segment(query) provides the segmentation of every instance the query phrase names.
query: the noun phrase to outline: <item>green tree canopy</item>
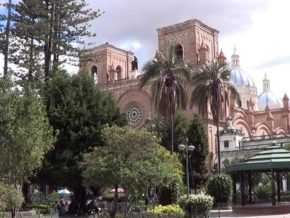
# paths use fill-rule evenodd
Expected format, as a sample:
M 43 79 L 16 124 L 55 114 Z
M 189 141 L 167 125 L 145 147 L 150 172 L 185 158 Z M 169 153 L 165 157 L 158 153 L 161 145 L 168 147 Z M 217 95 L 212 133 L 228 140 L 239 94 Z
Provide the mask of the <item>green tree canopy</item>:
M 92 151 L 94 147 L 102 145 L 101 130 L 106 124 L 113 125 L 122 125 L 126 124 L 126 118 L 121 114 L 117 105 L 112 96 L 95 85 L 91 77 L 85 72 L 78 75 L 71 76 L 64 72 L 58 72 L 47 84 L 44 92 L 44 96 L 47 108 L 48 117 L 57 138 L 54 149 L 49 152 L 46 156 L 46 160 L 41 172 L 38 175 L 38 179 L 44 183 L 56 188 L 60 186 L 64 186 L 73 190 L 77 201 L 81 201 L 81 206 L 85 206 L 85 189 L 82 185 L 82 179 L 80 164 L 83 160 L 83 156 L 84 152 Z
M 182 183 L 182 167 L 177 155 L 175 154 L 170 154 L 170 152 L 156 142 L 156 138 L 150 133 L 145 130 L 137 130 L 129 128 L 122 128 L 115 126 L 109 127 L 109 126 L 103 129 L 102 134 L 104 141 L 104 146 L 98 148 L 91 153 L 87 154 L 85 161 L 85 165 L 87 168 L 84 173 L 85 181 L 87 185 L 92 185 L 97 184 L 107 188 L 113 187 L 117 188 L 122 186 L 128 194 L 135 196 L 146 192 L 147 187 L 165 186 L 169 187 L 170 185 L 175 184 L 180 187 Z
M 35 173 L 35 170 L 41 167 L 44 156 L 53 146 L 52 128 L 49 124 L 46 114 L 45 107 L 42 100 L 39 96 L 37 92 L 33 90 L 29 87 L 25 87 L 22 91 L 15 89 L 8 88 L 7 84 L 3 85 L 1 92 L 0 99 L 0 119 L 1 123 L 0 130 L 0 171 L 1 177 L 7 184 L 12 184 L 16 187 L 23 184 L 31 175 Z
M 208 156 L 208 141 L 201 121 L 195 114 L 190 122 L 187 133 L 188 139 L 188 144 L 194 145 L 195 148 L 191 156 L 190 161 L 190 170 L 191 186 L 196 190 L 205 186 L 205 184 L 208 178 L 208 162 L 207 164 Z

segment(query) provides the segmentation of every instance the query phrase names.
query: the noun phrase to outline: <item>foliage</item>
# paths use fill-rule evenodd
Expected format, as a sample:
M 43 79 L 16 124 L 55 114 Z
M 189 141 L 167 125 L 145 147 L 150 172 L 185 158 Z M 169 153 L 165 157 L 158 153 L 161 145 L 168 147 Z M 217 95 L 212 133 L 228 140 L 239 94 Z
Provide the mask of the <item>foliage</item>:
M 154 118 L 151 122 L 150 126 L 149 131 L 153 132 L 157 137 L 159 141 L 159 143 L 169 150 L 170 150 L 171 144 L 171 125 L 169 121 L 164 117 L 160 115 L 158 115 L 154 117 Z M 177 111 L 174 121 L 174 150 L 178 152 L 178 145 L 185 142 L 184 138 L 185 139 L 187 134 L 188 126 L 189 123 L 185 113 L 180 111 Z
M 45 155 L 52 147 L 53 142 L 52 129 L 48 122 L 44 105 L 38 93 L 28 86 L 21 90 L 9 88 L 6 82 L 3 82 L 0 98 L 0 119 L 1 123 L 0 130 L 0 172 L 4 181 L 7 183 L 14 185 L 14 187 L 20 186 L 41 167 Z
M 167 205 L 165 206 L 159 205 L 151 209 L 148 209 L 147 212 L 155 215 L 162 216 L 174 215 L 179 217 L 183 217 L 185 215 L 183 211 L 179 205 L 173 204 L 171 205 Z
M 268 201 L 271 194 L 272 188 L 271 183 L 269 183 L 262 185 L 258 186 L 255 190 L 255 196 L 257 196 L 257 201 L 258 199 L 261 200 Z
M 232 192 L 232 180 L 229 175 L 223 174 L 221 174 L 216 176 L 211 180 L 209 182 L 207 188 L 207 194 L 211 195 L 214 199 L 215 204 L 218 203 L 227 203 L 231 200 L 230 199 Z
M 256 177 L 258 177 L 255 182 L 254 180 L 253 182 L 254 186 L 256 182 L 257 186 L 254 189 L 255 196 L 258 198 L 255 200 L 262 200 L 266 201 L 270 200 L 271 193 L 272 191 L 272 187 L 271 180 L 270 176 L 265 173 L 258 174 L 260 175 L 253 178 L 255 180 Z M 259 180 L 259 184 L 258 182 Z
M 95 36 L 90 30 L 90 22 L 101 15 L 99 10 L 93 11 L 88 5 L 85 0 L 66 0 L 62 1 L 48 0 L 21 0 L 11 7 L 11 0 L 9 0 L 9 4 L 5 4 L 7 9 L 1 11 L 0 20 L 8 25 L 0 25 L 0 31 L 2 34 L 1 40 L 3 45 L 1 49 L 5 57 L 5 68 L 4 66 L 5 76 L 7 73 L 7 62 L 12 63 L 16 65 L 17 75 L 24 79 L 29 79 L 30 81 L 41 80 L 44 76 L 47 79 L 51 77 L 53 72 L 61 68 L 64 63 L 76 64 L 82 45 L 85 45 L 84 38 Z
M 48 204 L 51 206 L 49 207 L 54 207 L 56 202 L 59 200 L 59 194 L 55 191 L 54 191 L 48 195 Z
M 22 196 L 22 194 L 18 189 L 13 186 L 15 185 L 10 185 L 1 183 L 0 186 L 0 199 L 1 205 L 2 203 L 4 207 L 11 212 L 12 217 L 15 217 L 16 213 L 16 212 L 20 207 L 24 200 Z
M 151 81 L 151 90 L 152 98 L 156 108 L 156 112 L 162 115 L 165 115 L 166 119 L 170 120 L 171 132 L 171 152 L 175 151 L 174 150 L 174 124 L 173 124 L 175 116 L 176 108 L 186 109 L 187 103 L 187 87 L 189 83 L 190 75 L 190 71 L 184 60 L 176 55 L 175 49 L 175 45 L 170 45 L 164 54 L 163 54 L 157 50 L 154 60 L 146 63 L 143 69 L 144 73 L 142 77 L 141 76 L 140 86 L 143 87 Z
M 197 69 L 197 73 L 192 77 L 191 84 L 195 86 L 192 93 L 190 102 L 190 106 L 193 107 L 193 105 L 197 106 L 200 114 L 208 116 L 208 108 L 207 106 L 209 102 L 213 120 L 214 124 L 217 128 L 217 142 L 218 164 L 218 172 L 220 173 L 221 168 L 220 151 L 219 126 L 219 121 L 222 117 L 223 114 L 222 111 L 223 102 L 231 100 L 229 98 L 239 99 L 239 95 L 237 91 L 233 85 L 229 82 L 230 76 L 230 71 L 226 64 L 221 64 L 215 59 L 211 64 L 207 65 L 207 64 L 199 66 Z
M 212 209 L 213 203 L 213 199 L 211 196 L 203 194 L 200 194 L 196 195 L 189 195 L 188 199 L 186 195 L 182 196 L 179 200 L 179 203 L 180 207 L 185 210 L 187 214 L 192 216 L 196 218 L 201 218 L 208 217 L 209 215 L 210 210 Z
M 208 168 L 207 164 L 208 150 L 207 138 L 204 129 L 203 125 L 200 119 L 199 119 L 195 114 L 190 122 L 187 132 L 188 142 L 189 145 L 194 145 L 195 148 L 191 155 L 189 167 L 190 167 L 190 178 L 192 179 L 191 184 L 192 187 L 196 190 L 205 186 L 206 181 L 207 183 L 208 175 Z
M 40 214 L 45 214 L 49 212 L 49 205 L 43 204 L 33 204 L 26 206 L 30 209 L 34 209 L 38 214 L 42 213 Z
M 125 189 L 127 194 L 131 196 L 139 196 L 146 191 L 147 187 L 166 186 L 168 187 L 174 183 L 178 187 L 182 187 L 182 170 L 181 165 L 176 154 L 170 154 L 170 152 L 156 142 L 156 138 L 150 133 L 145 130 L 137 130 L 129 128 L 122 128 L 115 126 L 110 127 L 108 126 L 103 129 L 102 134 L 104 141 L 104 146 L 96 149 L 92 152 L 87 154 L 85 158 L 85 163 L 86 169 L 84 172 L 85 181 L 88 186 L 97 184 L 103 187 L 121 187 Z
M 119 108 L 111 95 L 95 85 L 92 79 L 88 74 L 84 72 L 79 75 L 70 76 L 65 72 L 60 71 L 55 74 L 45 87 L 43 95 L 44 95 L 49 120 L 57 137 L 54 147 L 46 156 L 45 162 L 43 167 L 37 178 L 39 182 L 46 184 L 55 189 L 59 187 L 67 187 L 74 192 L 74 195 L 81 205 L 85 207 L 86 197 L 85 189 L 82 184 L 83 180 L 82 174 L 81 163 L 83 160 L 83 154 L 92 150 L 96 147 L 102 145 L 101 132 L 102 128 L 107 124 L 114 125 L 122 125 L 126 124 L 126 118 L 120 114 Z

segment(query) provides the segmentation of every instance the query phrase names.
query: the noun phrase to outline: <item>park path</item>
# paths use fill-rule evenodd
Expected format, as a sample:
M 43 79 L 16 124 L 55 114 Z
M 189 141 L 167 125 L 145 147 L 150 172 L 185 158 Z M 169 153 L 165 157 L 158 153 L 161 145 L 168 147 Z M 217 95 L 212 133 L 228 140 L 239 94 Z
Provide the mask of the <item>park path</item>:
M 242 215 L 233 213 L 232 210 L 219 210 L 221 211 L 216 210 L 212 210 L 210 214 L 210 218 L 234 218 L 238 217 L 249 218 L 290 218 L 290 214 L 274 215 Z

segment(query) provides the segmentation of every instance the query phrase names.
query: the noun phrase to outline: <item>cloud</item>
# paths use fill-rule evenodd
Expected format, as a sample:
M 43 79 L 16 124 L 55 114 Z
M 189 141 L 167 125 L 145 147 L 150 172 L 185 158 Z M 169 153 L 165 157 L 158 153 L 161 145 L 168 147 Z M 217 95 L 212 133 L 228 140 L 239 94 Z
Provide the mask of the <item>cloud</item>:
M 92 24 L 92 30 L 98 34 L 95 40 L 97 44 L 108 42 L 117 46 L 122 46 L 122 43 L 127 40 L 138 41 L 141 45 L 140 50 L 138 51 L 141 64 L 152 58 L 157 48 L 157 28 L 185 21 L 191 19 L 196 18 L 214 28 L 219 30 L 225 35 L 245 30 L 251 26 L 251 12 L 265 7 L 265 1 L 261 0 L 256 1 L 246 0 L 197 0 L 193 1 L 189 0 L 161 0 L 163 1 L 149 0 L 144 1 L 128 0 L 121 1 L 119 0 L 101 0 L 97 1 L 93 0 L 87 0 L 89 6 L 93 8 L 98 9 L 105 12 L 102 16 L 96 19 Z
M 290 55 L 286 55 L 288 56 L 274 57 L 272 57 L 274 58 L 269 60 L 262 62 L 264 63 L 261 63 L 254 68 L 261 69 L 266 69 L 271 67 L 275 67 L 281 65 L 289 64 L 290 62 Z

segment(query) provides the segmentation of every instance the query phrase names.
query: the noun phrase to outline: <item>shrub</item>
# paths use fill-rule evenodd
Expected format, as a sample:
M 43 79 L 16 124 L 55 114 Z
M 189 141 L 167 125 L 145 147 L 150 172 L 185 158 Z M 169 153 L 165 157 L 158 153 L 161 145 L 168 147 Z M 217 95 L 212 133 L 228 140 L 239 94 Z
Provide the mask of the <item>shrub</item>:
M 49 205 L 43 204 L 30 204 L 32 205 L 28 205 L 29 210 L 30 209 L 34 209 L 37 213 L 41 213 L 44 214 L 49 212 Z
M 208 217 L 209 213 L 212 208 L 213 204 L 213 199 L 211 196 L 203 194 L 200 194 L 196 195 L 189 195 L 188 199 L 186 195 L 181 197 L 179 200 L 179 204 L 180 206 L 187 214 L 196 218 L 201 218 Z
M 163 216 L 175 216 L 182 217 L 184 216 L 184 212 L 183 211 L 180 207 L 179 205 L 173 204 L 171 205 L 167 205 L 165 206 L 159 205 L 151 209 L 148 209 L 147 211 L 148 213 L 152 213 L 156 215 Z
M 271 183 L 267 183 L 257 187 L 255 191 L 255 195 L 257 196 L 257 200 L 265 201 L 269 201 L 270 199 L 272 188 Z
M 214 177 L 209 183 L 207 187 L 207 194 L 211 195 L 214 199 L 214 203 L 227 203 L 230 201 L 230 197 L 232 193 L 232 182 L 231 178 L 227 175 L 222 174 Z

